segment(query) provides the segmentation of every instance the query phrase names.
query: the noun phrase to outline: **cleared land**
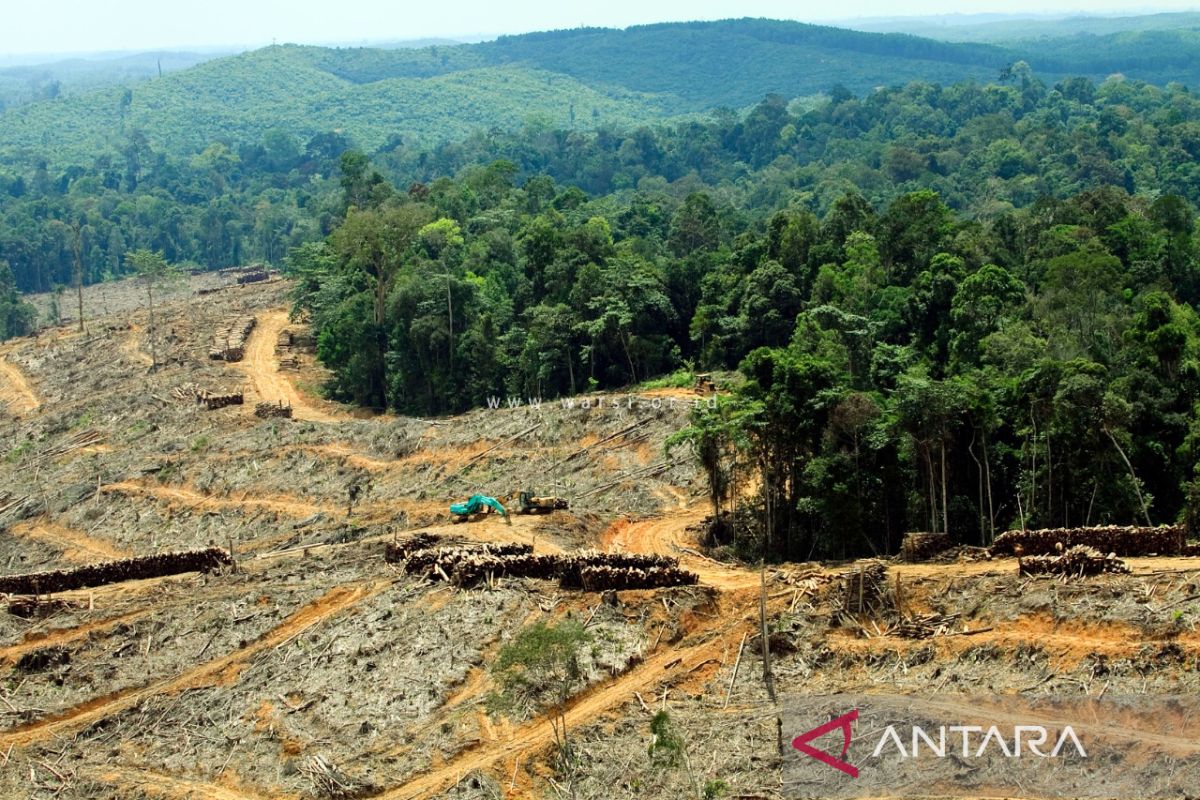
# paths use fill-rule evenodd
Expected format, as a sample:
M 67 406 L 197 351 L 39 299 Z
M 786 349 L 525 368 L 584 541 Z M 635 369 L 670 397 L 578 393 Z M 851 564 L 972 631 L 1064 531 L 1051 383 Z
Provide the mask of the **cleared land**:
M 162 307 L 157 349 L 162 368 L 149 370 L 149 321 L 129 283 L 90 290 L 87 333 L 60 328 L 4 347 L 0 364 L 0 522 L 0 575 L 76 566 L 99 560 L 216 545 L 235 550 L 238 569 L 126 582 L 57 594 L 30 616 L 0 614 L 0 798 L 304 798 L 337 796 L 432 798 L 558 797 L 571 784 L 578 798 L 696 797 L 710 781 L 724 781 L 731 796 L 775 797 L 780 779 L 775 710 L 765 693 L 757 639 L 760 572 L 704 556 L 693 529 L 706 515 L 704 480 L 684 453 L 666 454 L 664 440 L 687 421 L 692 392 L 652 392 L 603 410 L 550 404 L 478 411 L 450 419 L 364 418 L 310 393 L 323 374 L 307 355 L 296 370 L 280 370 L 273 346 L 286 320 L 286 284 L 274 283 L 194 296 L 181 292 Z M 888 565 L 887 590 L 907 615 L 952 615 L 952 628 L 933 637 L 910 638 L 839 618 L 845 574 L 861 565 L 783 565 L 765 573 L 778 692 L 886 691 L 1112 693 L 1200 691 L 1200 560 L 1181 558 L 1130 558 L 1133 574 L 1068 581 L 1018 577 L 1015 559 Z M 700 586 L 602 595 L 561 589 L 556 582 L 505 578 L 469 592 L 412 577 L 382 559 L 385 543 L 421 531 L 468 542 L 524 542 L 543 554 L 589 549 L 671 555 L 700 577 Z M 524 625 L 572 616 L 585 621 L 593 637 L 581 662 L 586 678 L 563 710 L 576 748 L 569 768 L 557 759 L 551 714 L 538 705 L 495 710 L 491 666 L 500 647 Z M 494 516 L 454 525 L 445 507 L 478 491 L 507 499 L 523 487 L 571 498 L 571 510 L 504 521 Z M 259 320 L 240 364 L 208 359 L 211 330 L 228 316 L 250 313 Z M 652 714 L 665 707 L 686 746 L 687 762 L 665 767 L 647 757 Z M 171 393 L 185 382 L 222 392 L 247 387 L 247 404 L 208 411 Z M 295 420 L 260 420 L 250 413 L 257 401 L 290 403 Z M 100 301 L 122 312 L 104 318 Z

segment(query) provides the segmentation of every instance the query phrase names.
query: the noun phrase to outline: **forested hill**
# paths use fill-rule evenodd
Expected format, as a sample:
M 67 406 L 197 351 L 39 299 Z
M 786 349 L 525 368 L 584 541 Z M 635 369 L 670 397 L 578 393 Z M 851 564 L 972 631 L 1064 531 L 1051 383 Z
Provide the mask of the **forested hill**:
M 581 29 L 505 37 L 489 43 L 409 49 L 330 48 L 279 46 L 214 60 L 128 88 L 116 87 L 11 108 L 0 116 L 0 156 L 8 165 L 87 165 L 106 152 L 117 153 L 138 138 L 155 151 L 191 155 L 220 140 L 230 146 L 261 141 L 270 130 L 305 139 L 337 130 L 365 151 L 400 142 L 433 143 L 492 128 L 515 129 L 534 116 L 554 127 L 577 130 L 622 127 L 723 107 L 744 109 L 772 92 L 789 99 L 827 93 L 838 85 L 857 95 L 915 80 L 939 84 L 994 80 L 1007 65 L 1023 59 L 1048 83 L 1068 73 L 1101 79 L 1114 71 L 1155 81 L 1194 82 L 1200 39 L 1191 31 L 1160 31 L 1026 43 L 1018 47 L 950 43 L 901 34 L 876 34 L 789 22 L 747 19 L 716 22 L 659 24 L 619 30 Z

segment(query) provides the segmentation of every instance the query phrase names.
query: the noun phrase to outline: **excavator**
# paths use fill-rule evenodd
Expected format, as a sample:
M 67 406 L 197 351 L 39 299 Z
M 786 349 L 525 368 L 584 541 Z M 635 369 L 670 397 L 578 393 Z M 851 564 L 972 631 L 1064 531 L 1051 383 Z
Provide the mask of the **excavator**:
M 475 515 L 495 512 L 505 518 L 506 522 L 511 523 L 507 511 L 501 502 L 495 498 L 483 495 L 477 494 L 462 503 L 452 504 L 449 511 L 454 517 L 454 522 L 465 522 Z
M 521 514 L 536 514 L 549 513 L 555 510 L 563 510 L 568 508 L 568 503 L 566 499 L 555 496 L 535 496 L 531 490 L 522 490 L 518 496 L 518 509 Z
M 502 502 L 496 498 L 476 493 L 463 503 L 451 504 L 450 510 L 455 522 L 465 522 L 477 515 L 492 513 L 497 513 L 504 517 L 507 523 L 511 524 L 508 512 Z M 549 513 L 556 510 L 564 510 L 568 508 L 568 500 L 555 496 L 539 496 L 534 494 L 532 490 L 527 489 L 519 492 L 516 497 L 518 513 L 527 515 Z

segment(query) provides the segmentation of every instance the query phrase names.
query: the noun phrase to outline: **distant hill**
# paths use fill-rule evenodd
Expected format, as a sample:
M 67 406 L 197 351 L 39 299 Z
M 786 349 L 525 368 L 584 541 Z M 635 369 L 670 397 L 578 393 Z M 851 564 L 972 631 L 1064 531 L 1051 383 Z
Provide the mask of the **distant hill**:
M 202 53 L 190 52 L 147 52 L 71 58 L 33 64 L 23 64 L 0 67 L 0 108 L 11 107 L 39 100 L 49 99 L 115 85 L 130 85 L 163 74 L 180 70 L 226 54 L 221 52 Z
M 975 15 L 948 15 L 933 17 L 899 17 L 846 21 L 845 26 L 859 31 L 886 33 L 903 33 L 952 42 L 972 42 L 1007 44 L 1035 39 L 1054 39 L 1081 35 L 1102 36 L 1119 33 L 1200 28 L 1200 12 L 1176 12 L 1131 16 L 1095 16 L 1085 15 L 1029 16 L 985 14 Z
M 134 85 L 131 98 L 118 85 L 14 108 L 0 115 L 0 158 L 25 166 L 45 158 L 60 163 L 90 163 L 97 153 L 125 149 L 132 131 L 139 131 L 151 151 L 194 153 L 214 142 L 256 143 L 279 130 L 303 142 L 320 133 L 339 131 L 368 151 L 396 141 L 429 143 L 461 137 L 478 129 L 514 129 L 532 120 L 566 129 L 630 126 L 722 108 L 745 108 L 773 92 L 791 98 L 811 96 L 841 86 L 856 94 L 915 80 L 946 84 L 967 80 L 990 81 L 1015 60 L 1027 60 L 1047 83 L 1075 74 L 1101 79 L 1114 72 L 1151 81 L 1195 83 L 1200 75 L 1200 32 L 1185 29 L 1151 30 L 1021 41 L 1004 45 L 947 42 L 900 33 L 873 33 L 790 22 L 745 19 L 710 22 L 658 24 L 618 30 L 589 28 L 510 36 L 484 43 L 414 48 L 334 48 L 279 45 L 210 61 Z

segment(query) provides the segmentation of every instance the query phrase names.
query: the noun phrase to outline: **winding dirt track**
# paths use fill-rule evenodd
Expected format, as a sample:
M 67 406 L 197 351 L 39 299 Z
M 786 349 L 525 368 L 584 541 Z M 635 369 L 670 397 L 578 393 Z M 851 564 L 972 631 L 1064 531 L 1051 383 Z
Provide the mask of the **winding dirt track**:
M 677 511 L 669 511 L 663 516 L 635 522 L 618 521 L 601 536 L 601 547 L 622 552 L 676 556 L 683 567 L 696 573 L 702 583 L 726 591 L 731 591 L 752 588 L 759 584 L 760 578 L 756 572 L 723 564 L 696 554 L 698 545 L 689 536 L 688 528 L 699 523 L 707 513 L 706 507 L 699 503 Z
M 232 365 L 245 373 L 250 383 L 256 402 L 282 403 L 293 407 L 293 418 L 318 422 L 335 422 L 342 418 L 322 409 L 320 404 L 298 391 L 289 378 L 280 371 L 275 354 L 275 348 L 279 335 L 288 324 L 288 313 L 284 310 L 273 310 L 259 314 L 257 323 L 248 340 L 243 360 Z M 253 410 L 253 405 L 248 403 L 245 408 Z
M 351 587 L 345 586 L 336 588 L 292 614 L 282 623 L 255 641 L 226 655 L 192 668 L 176 677 L 155 682 L 140 688 L 125 690 L 99 697 L 60 713 L 24 724 L 0 733 L 0 751 L 13 747 L 22 747 L 90 725 L 124 711 L 156 696 L 214 685 L 226 684 L 236 679 L 249 660 L 261 652 L 282 645 L 310 628 L 382 591 L 391 585 L 391 581 L 383 580 Z
M 441 766 L 415 777 L 402 785 L 376 795 L 381 800 L 413 800 L 432 797 L 447 790 L 471 772 L 490 769 L 502 762 L 508 763 L 529 753 L 541 750 L 554 742 L 554 730 L 551 718 L 543 717 L 516 728 L 506 739 L 481 743 L 461 751 Z M 732 639 L 739 631 L 726 631 L 723 639 L 716 639 L 682 648 L 665 648 L 619 678 L 576 697 L 565 713 L 565 720 L 569 729 L 577 728 L 610 710 L 633 700 L 635 692 L 649 690 L 669 678 L 699 667 L 721 650 L 724 639 Z
M 4 357 L 0 357 L 0 401 L 8 406 L 12 413 L 19 415 L 33 412 L 40 408 L 42 404 L 40 399 L 25 376 L 19 368 Z

